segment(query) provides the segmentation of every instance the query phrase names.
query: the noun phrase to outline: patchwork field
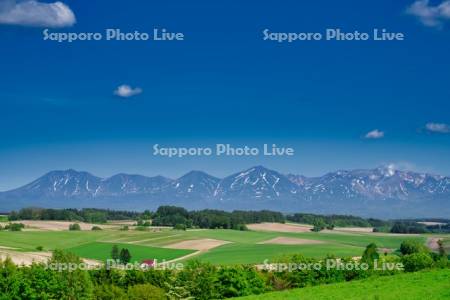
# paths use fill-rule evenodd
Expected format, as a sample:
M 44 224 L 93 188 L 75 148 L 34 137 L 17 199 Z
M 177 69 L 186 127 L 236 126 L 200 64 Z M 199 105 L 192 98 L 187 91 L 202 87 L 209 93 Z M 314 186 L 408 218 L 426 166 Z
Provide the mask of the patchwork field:
M 130 244 L 120 244 L 98 242 L 83 244 L 66 250 L 76 254 L 81 257 L 89 258 L 101 261 L 105 261 L 111 257 L 112 246 L 117 245 L 119 249 L 123 248 L 127 248 L 132 255 L 131 260 L 132 263 L 136 262 L 140 262 L 146 259 L 156 259 L 159 261 L 165 260 L 167 261 L 187 255 L 195 251 L 192 250 L 178 249 L 167 249 L 156 247 L 142 246 Z
M 367 245 L 373 242 L 384 251 L 397 249 L 402 241 L 409 239 L 417 239 L 424 243 L 429 236 L 391 235 L 387 234 L 376 234 L 365 232 L 318 232 L 305 231 L 303 226 L 289 225 L 288 227 L 303 228 L 298 231 L 285 229 L 286 224 L 276 224 L 264 223 L 263 228 L 251 226 L 254 230 L 248 231 L 224 230 L 197 230 L 179 231 L 166 228 L 157 230 L 139 231 L 134 230 L 122 231 L 114 226 L 106 226 L 100 231 L 75 231 L 46 229 L 43 227 L 39 230 L 16 232 L 0 231 L 0 247 L 14 248 L 7 251 L 26 252 L 35 252 L 38 246 L 42 247 L 44 251 L 50 251 L 54 249 L 63 249 L 71 251 L 85 258 L 97 260 L 104 260 L 109 258 L 113 244 L 131 251 L 132 261 L 139 261 L 145 259 L 186 260 L 194 258 L 216 264 L 234 264 L 239 263 L 260 264 L 267 260 L 271 261 L 283 255 L 298 253 L 308 257 L 323 257 L 330 253 L 342 257 L 360 256 Z
M 291 299 L 314 300 L 319 299 L 328 300 L 352 300 L 369 299 L 392 300 L 404 299 L 417 300 L 433 300 L 450 299 L 450 269 L 440 270 L 428 271 L 375 278 L 371 278 L 364 280 L 342 283 L 295 289 L 288 291 L 267 293 L 262 295 L 238 298 L 244 300 L 272 300 Z

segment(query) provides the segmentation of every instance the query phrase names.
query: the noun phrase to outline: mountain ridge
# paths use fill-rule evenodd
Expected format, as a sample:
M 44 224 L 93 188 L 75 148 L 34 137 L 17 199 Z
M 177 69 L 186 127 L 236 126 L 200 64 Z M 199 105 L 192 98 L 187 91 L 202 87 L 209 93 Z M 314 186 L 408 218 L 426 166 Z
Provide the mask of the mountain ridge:
M 24 186 L 0 193 L 0 211 L 6 211 L 28 206 L 39 206 L 52 208 L 83 207 L 114 208 L 139 210 L 155 208 L 160 205 L 178 205 L 193 209 L 213 208 L 229 210 L 238 209 L 269 209 L 290 212 L 301 211 L 305 212 L 354 214 L 372 217 L 441 217 L 450 214 L 450 177 L 407 171 L 397 170 L 391 167 L 380 167 L 372 169 L 340 170 L 317 177 L 309 177 L 293 174 L 285 174 L 260 166 L 256 166 L 219 179 L 202 171 L 191 171 L 176 179 L 171 179 L 160 175 L 151 177 L 142 175 L 121 173 L 105 178 L 98 177 L 88 172 L 71 169 L 51 171 Z

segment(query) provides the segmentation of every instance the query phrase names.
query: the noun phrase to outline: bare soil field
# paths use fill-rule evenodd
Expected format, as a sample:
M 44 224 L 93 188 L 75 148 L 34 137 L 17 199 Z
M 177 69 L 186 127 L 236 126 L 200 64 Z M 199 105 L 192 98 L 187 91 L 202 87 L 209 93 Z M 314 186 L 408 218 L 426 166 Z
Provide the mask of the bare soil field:
M 17 265 L 25 265 L 30 266 L 33 262 L 38 263 L 45 263 L 51 258 L 52 254 L 51 252 L 22 252 L 10 250 L 7 250 L 2 247 L 0 250 L 0 260 L 4 260 L 8 257 Z M 82 259 L 84 263 L 88 265 L 88 267 L 92 267 L 97 266 L 101 264 L 101 262 L 95 260 L 89 259 Z
M 373 232 L 373 228 L 371 227 L 336 227 L 332 230 L 336 231 L 349 232 L 358 232 L 367 233 L 371 233 Z
M 209 239 L 197 239 L 193 240 L 188 240 L 168 245 L 164 246 L 165 248 L 178 249 L 186 249 L 202 251 L 207 251 L 213 248 L 215 248 L 222 245 L 230 243 L 231 242 L 221 240 Z
M 70 225 L 76 223 L 80 225 L 81 230 L 91 230 L 93 226 L 97 226 L 103 229 L 113 228 L 117 228 L 117 226 L 111 225 L 103 225 L 87 223 L 80 222 L 62 221 L 45 221 L 25 220 L 14 222 L 11 223 L 21 223 L 25 225 L 25 230 L 34 230 L 55 231 L 59 231 L 68 230 Z
M 308 225 L 283 224 L 281 223 L 259 223 L 255 224 L 248 224 L 247 226 L 250 230 L 261 231 L 282 232 L 309 232 L 312 228 L 312 226 Z
M 316 244 L 320 244 L 325 243 L 322 241 L 305 239 L 295 238 L 281 237 L 277 237 L 272 239 L 257 243 L 260 244 L 271 244 L 290 245 L 299 245 Z

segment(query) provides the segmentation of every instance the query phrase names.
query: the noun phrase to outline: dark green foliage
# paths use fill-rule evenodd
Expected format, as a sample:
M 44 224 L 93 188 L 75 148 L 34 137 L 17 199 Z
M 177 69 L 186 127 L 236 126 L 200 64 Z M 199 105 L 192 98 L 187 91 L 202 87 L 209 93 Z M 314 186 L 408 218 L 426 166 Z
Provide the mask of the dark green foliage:
M 127 295 L 125 290 L 117 286 L 108 284 L 101 284 L 103 285 L 96 286 L 94 292 L 94 299 L 97 300 L 127 300 L 129 299 Z
M 223 298 L 237 297 L 263 293 L 266 289 L 264 277 L 259 273 L 255 269 L 253 266 L 234 266 L 230 267 L 224 267 L 218 270 L 218 285 L 219 293 Z
M 113 245 L 111 252 L 111 257 L 113 260 L 117 260 L 120 259 L 119 253 L 119 249 L 117 245 Z
M 175 230 L 184 230 L 185 232 L 186 228 L 186 225 L 184 224 L 176 224 L 174 227 Z
M 326 224 L 322 219 L 316 219 L 315 221 L 314 219 L 313 228 L 312 227 L 311 231 L 318 232 L 319 232 L 326 228 L 327 225 Z
M 123 228 L 122 226 L 120 230 L 123 231 L 128 231 L 129 230 L 129 226 L 128 225 L 124 225 Z
M 91 230 L 96 231 L 100 231 L 103 229 L 101 227 L 97 226 L 93 226 Z
M 193 227 L 215 229 L 225 229 L 246 230 L 241 226 L 244 224 L 267 222 L 277 222 L 284 223 L 285 219 L 282 213 L 264 210 L 262 211 L 239 211 L 227 212 L 219 210 L 215 210 L 207 209 L 199 211 L 191 211 L 189 212 L 183 208 L 171 206 L 160 206 L 154 215 L 153 225 L 158 226 L 174 226 L 178 224 L 184 225 L 188 228 Z
M 423 269 L 430 268 L 433 266 L 434 262 L 430 255 L 429 254 L 424 252 L 419 252 L 421 253 L 415 253 L 407 255 L 402 256 L 402 262 L 404 266 L 405 271 L 408 272 L 415 272 Z
M 190 293 L 190 295 L 196 299 L 206 300 L 211 299 L 216 299 L 221 297 L 218 291 L 219 285 L 217 268 L 218 267 L 208 263 L 202 263 L 198 261 L 194 260 L 195 261 L 189 261 L 183 270 L 180 271 L 175 282 L 174 286 L 186 286 Z
M 242 231 L 247 231 L 249 230 L 247 226 L 244 224 L 239 224 L 236 226 L 238 227 L 234 229 Z
M 408 241 L 403 241 L 400 246 L 400 251 L 402 255 L 408 255 L 416 253 L 424 252 L 428 252 L 427 248 L 424 245 L 417 241 L 411 240 L 406 240 Z
M 119 255 L 119 259 L 121 263 L 125 264 L 129 263 L 131 259 L 131 255 L 128 249 L 124 248 L 120 251 Z
M 399 222 L 395 222 L 390 231 L 392 233 L 417 234 L 420 233 L 426 233 L 428 232 L 426 226 L 413 221 L 397 221 Z
M 295 213 L 286 217 L 287 220 L 293 222 L 313 225 L 318 222 L 324 224 L 328 226 L 347 227 L 376 227 L 383 226 L 390 223 L 389 222 L 376 219 L 366 219 L 359 217 L 348 215 L 321 215 L 301 213 Z
M 59 288 L 56 292 L 56 299 L 91 299 L 93 295 L 93 285 L 90 279 L 89 273 L 76 267 L 76 270 L 66 270 L 62 269 L 54 272 Z M 50 265 L 61 265 L 74 264 L 79 265 L 81 262 L 80 258 L 73 254 L 59 250 L 55 250 L 51 259 L 49 262 Z
M 10 221 L 19 220 L 57 220 L 76 221 L 92 223 L 104 223 L 110 220 L 125 220 L 137 218 L 140 214 L 136 212 L 121 211 L 117 211 L 101 209 L 87 208 L 79 210 L 75 209 L 54 209 L 32 208 L 24 208 L 17 212 L 12 211 L 8 217 Z
M 70 224 L 69 226 L 69 230 L 72 231 L 77 231 L 81 230 L 81 228 L 79 224 L 77 223 L 73 223 L 75 224 Z
M 379 259 L 379 255 L 377 251 L 377 247 L 376 244 L 372 243 L 366 247 L 366 248 L 362 256 L 361 261 L 366 263 L 370 265 L 371 267 L 374 263 L 374 261 Z
M 43 249 L 43 246 L 37 246 L 36 249 L 38 251 L 43 251 L 44 247 Z
M 6 230 L 13 231 L 21 231 L 24 227 L 25 229 L 25 225 L 21 223 L 11 223 L 7 225 L 3 228 Z
M 133 300 L 160 300 L 167 299 L 165 295 L 165 293 L 163 289 L 156 287 L 150 284 L 140 284 L 132 286 L 128 289 L 128 299 Z

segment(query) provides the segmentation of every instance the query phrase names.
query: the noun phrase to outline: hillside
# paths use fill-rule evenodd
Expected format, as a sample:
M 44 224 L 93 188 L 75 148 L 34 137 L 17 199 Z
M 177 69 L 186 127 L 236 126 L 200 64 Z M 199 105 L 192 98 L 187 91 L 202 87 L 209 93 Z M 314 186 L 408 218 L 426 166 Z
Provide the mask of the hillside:
M 287 299 L 318 300 L 357 300 L 366 299 L 389 300 L 407 299 L 412 300 L 435 300 L 450 299 L 450 270 L 446 269 L 444 270 L 438 270 L 428 271 L 375 278 L 370 278 L 365 280 L 334 284 L 311 287 L 280 292 L 274 292 L 256 296 L 238 298 L 244 300 L 283 300 Z

